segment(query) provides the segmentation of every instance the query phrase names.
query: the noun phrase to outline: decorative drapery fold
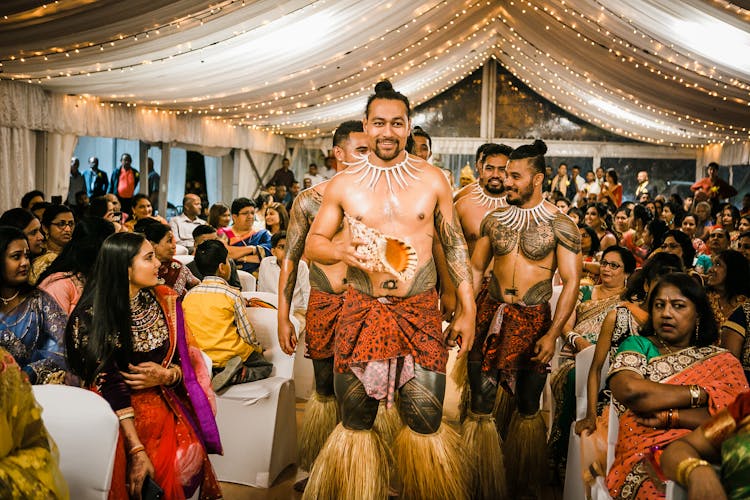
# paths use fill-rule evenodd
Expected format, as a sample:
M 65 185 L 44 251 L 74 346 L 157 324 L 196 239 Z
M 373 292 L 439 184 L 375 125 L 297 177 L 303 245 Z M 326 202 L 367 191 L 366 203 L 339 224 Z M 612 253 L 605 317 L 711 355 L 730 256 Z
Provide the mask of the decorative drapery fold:
M 0 126 L 86 136 L 111 137 L 140 140 L 151 142 L 175 142 L 207 148 L 235 148 L 279 154 L 283 153 L 286 141 L 283 136 L 231 125 L 204 117 L 182 115 L 175 112 L 159 112 L 122 105 L 106 104 L 93 97 L 63 95 L 46 91 L 38 86 L 18 82 L 0 81 Z

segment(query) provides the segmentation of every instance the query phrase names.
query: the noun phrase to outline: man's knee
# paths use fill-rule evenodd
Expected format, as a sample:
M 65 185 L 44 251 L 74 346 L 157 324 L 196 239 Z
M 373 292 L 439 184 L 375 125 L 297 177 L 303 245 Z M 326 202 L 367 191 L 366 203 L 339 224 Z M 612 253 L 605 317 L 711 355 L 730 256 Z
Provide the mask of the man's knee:
M 445 391 L 445 375 L 427 370 L 415 363 L 415 377 L 405 384 L 400 390 L 399 405 L 399 411 L 403 422 L 416 432 L 422 434 L 432 434 L 439 429 L 442 418 L 442 407 Z
M 542 373 L 535 371 L 521 371 L 519 374 L 516 386 L 516 400 L 518 412 L 522 415 L 532 415 L 539 411 L 540 407 L 540 400 L 547 378 L 547 373 Z
M 468 365 L 468 374 L 469 384 L 471 391 L 471 402 L 470 407 L 472 412 L 476 413 L 485 414 L 491 413 L 494 407 L 497 391 L 496 377 L 493 381 L 493 374 L 490 372 L 483 372 L 481 361 L 477 362 L 469 360 Z
M 334 385 L 336 394 L 340 407 L 342 419 L 342 423 L 345 428 L 353 430 L 364 430 L 371 429 L 374 423 L 377 413 L 379 401 L 368 396 L 362 382 L 350 371 L 344 374 L 334 373 Z
M 315 384 L 315 389 L 318 394 L 322 396 L 334 396 L 334 362 L 333 357 L 318 360 L 312 360 L 313 364 Z

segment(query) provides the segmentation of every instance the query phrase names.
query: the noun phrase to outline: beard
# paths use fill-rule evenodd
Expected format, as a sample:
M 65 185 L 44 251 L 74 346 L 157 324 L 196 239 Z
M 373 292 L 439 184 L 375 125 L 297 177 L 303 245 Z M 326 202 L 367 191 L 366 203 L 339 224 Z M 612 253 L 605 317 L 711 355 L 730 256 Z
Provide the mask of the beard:
M 400 141 L 396 138 L 388 138 L 384 140 L 387 140 L 393 142 L 395 146 L 392 152 L 387 152 L 382 150 L 380 146 L 381 139 L 377 139 L 375 143 L 375 147 L 373 151 L 377 157 L 386 162 L 390 161 L 394 159 L 400 154 L 403 149 Z
M 521 206 L 528 202 L 532 197 L 534 193 L 534 187 L 532 183 L 530 183 L 524 188 L 518 188 L 514 190 L 509 189 L 507 192 L 506 200 L 510 205 Z
M 484 186 L 484 189 L 489 193 L 495 195 L 499 195 L 504 193 L 505 191 L 505 187 L 504 185 L 501 181 L 498 188 L 492 185 L 488 182 L 494 179 L 490 179 Z

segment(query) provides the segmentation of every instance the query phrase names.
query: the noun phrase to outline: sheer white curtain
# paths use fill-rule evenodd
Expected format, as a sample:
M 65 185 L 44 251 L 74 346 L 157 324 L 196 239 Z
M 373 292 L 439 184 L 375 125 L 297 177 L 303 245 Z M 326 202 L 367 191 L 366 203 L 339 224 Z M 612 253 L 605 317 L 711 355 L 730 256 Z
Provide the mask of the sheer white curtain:
M 18 206 L 24 193 L 36 188 L 34 167 L 36 159 L 36 134 L 32 130 L 4 127 L 0 127 L 0 212 Z
M 36 179 L 36 185 L 42 189 L 50 198 L 53 195 L 61 195 L 65 201 L 68 190 L 70 175 L 70 161 L 76 146 L 78 139 L 77 135 L 73 134 L 47 132 L 44 135 L 44 145 L 45 149 L 44 160 L 44 179 Z M 82 159 L 80 163 L 79 171 L 82 172 L 86 169 L 86 159 Z

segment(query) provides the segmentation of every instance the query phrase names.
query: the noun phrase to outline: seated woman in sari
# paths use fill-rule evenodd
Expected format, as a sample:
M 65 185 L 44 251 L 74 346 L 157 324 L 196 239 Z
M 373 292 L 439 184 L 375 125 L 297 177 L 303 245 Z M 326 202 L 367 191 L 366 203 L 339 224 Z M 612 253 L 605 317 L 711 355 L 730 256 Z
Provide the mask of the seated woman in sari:
M 79 221 L 74 230 L 71 242 L 42 274 L 39 279 L 38 287 L 52 296 L 67 315 L 71 313 L 80 298 L 86 281 L 90 275 L 99 250 L 103 242 L 107 237 L 115 232 L 115 227 L 111 222 L 101 218 L 85 217 Z
M 605 318 L 621 301 L 627 279 L 635 269 L 635 260 L 631 252 L 625 248 L 615 245 L 604 250 L 600 263 L 600 285 L 580 287 L 579 302 L 573 314 L 566 325 L 566 344 L 560 353 L 561 365 L 553 374 L 550 382 L 555 401 L 555 410 L 549 442 L 550 451 L 562 479 L 565 473 L 570 428 L 575 418 L 575 354 L 591 345 L 596 344 Z
M 135 226 L 135 231 L 143 234 L 152 245 L 157 259 L 160 263 L 158 276 L 162 283 L 173 289 L 183 299 L 188 290 L 201 283 L 183 264 L 174 259 L 176 244 L 170 226 L 151 218 L 146 218 L 139 221 Z
M 720 345 L 728 350 L 740 360 L 747 380 L 750 384 L 750 302 L 745 302 L 733 312 L 730 316 L 721 326 L 721 340 Z
M 27 498 L 43 498 L 68 499 L 67 487 L 58 467 L 57 452 L 42 422 L 40 409 L 36 402 L 30 385 L 12 356 L 0 347 L 0 498 L 6 499 Z
M 65 383 L 66 367 L 63 338 L 67 316 L 55 300 L 46 293 L 28 284 L 27 279 L 30 271 L 29 248 L 26 236 L 15 227 L 0 227 L 0 346 L 13 355 L 17 363 L 27 375 L 32 384 Z
M 689 434 L 669 445 L 660 458 L 660 465 L 666 476 L 687 488 L 689 499 L 709 499 L 714 500 L 741 499 L 750 497 L 750 392 L 745 392 L 727 407 Z M 713 468 L 712 463 L 721 463 L 720 477 Z
M 662 447 L 687 434 L 717 413 L 748 388 L 739 361 L 727 351 L 712 345 L 718 339 L 718 331 L 704 289 L 686 273 L 674 273 L 661 278 L 649 296 L 650 319 L 640 336 L 630 337 L 622 343 L 609 374 L 609 382 L 614 397 L 627 408 L 619 420 L 619 432 L 613 465 L 607 476 L 607 486 L 613 498 L 664 498 L 664 492 L 659 481 L 649 473 L 648 464 L 652 447 Z
M 82 298 L 71 316 L 66 333 L 66 340 L 71 368 L 87 385 L 105 398 L 120 418 L 121 442 L 117 452 L 110 498 L 127 498 L 126 477 L 130 495 L 138 495 L 147 474 L 165 491 L 164 498 L 177 499 L 190 498 L 200 486 L 200 499 L 221 498 L 221 491 L 206 453 L 221 453 L 221 446 L 209 396 L 207 371 L 199 352 L 189 346 L 181 309 L 174 291 L 164 286 L 157 286 L 159 262 L 150 243 L 140 233 L 116 233 L 103 243 L 92 277 L 87 282 Z

